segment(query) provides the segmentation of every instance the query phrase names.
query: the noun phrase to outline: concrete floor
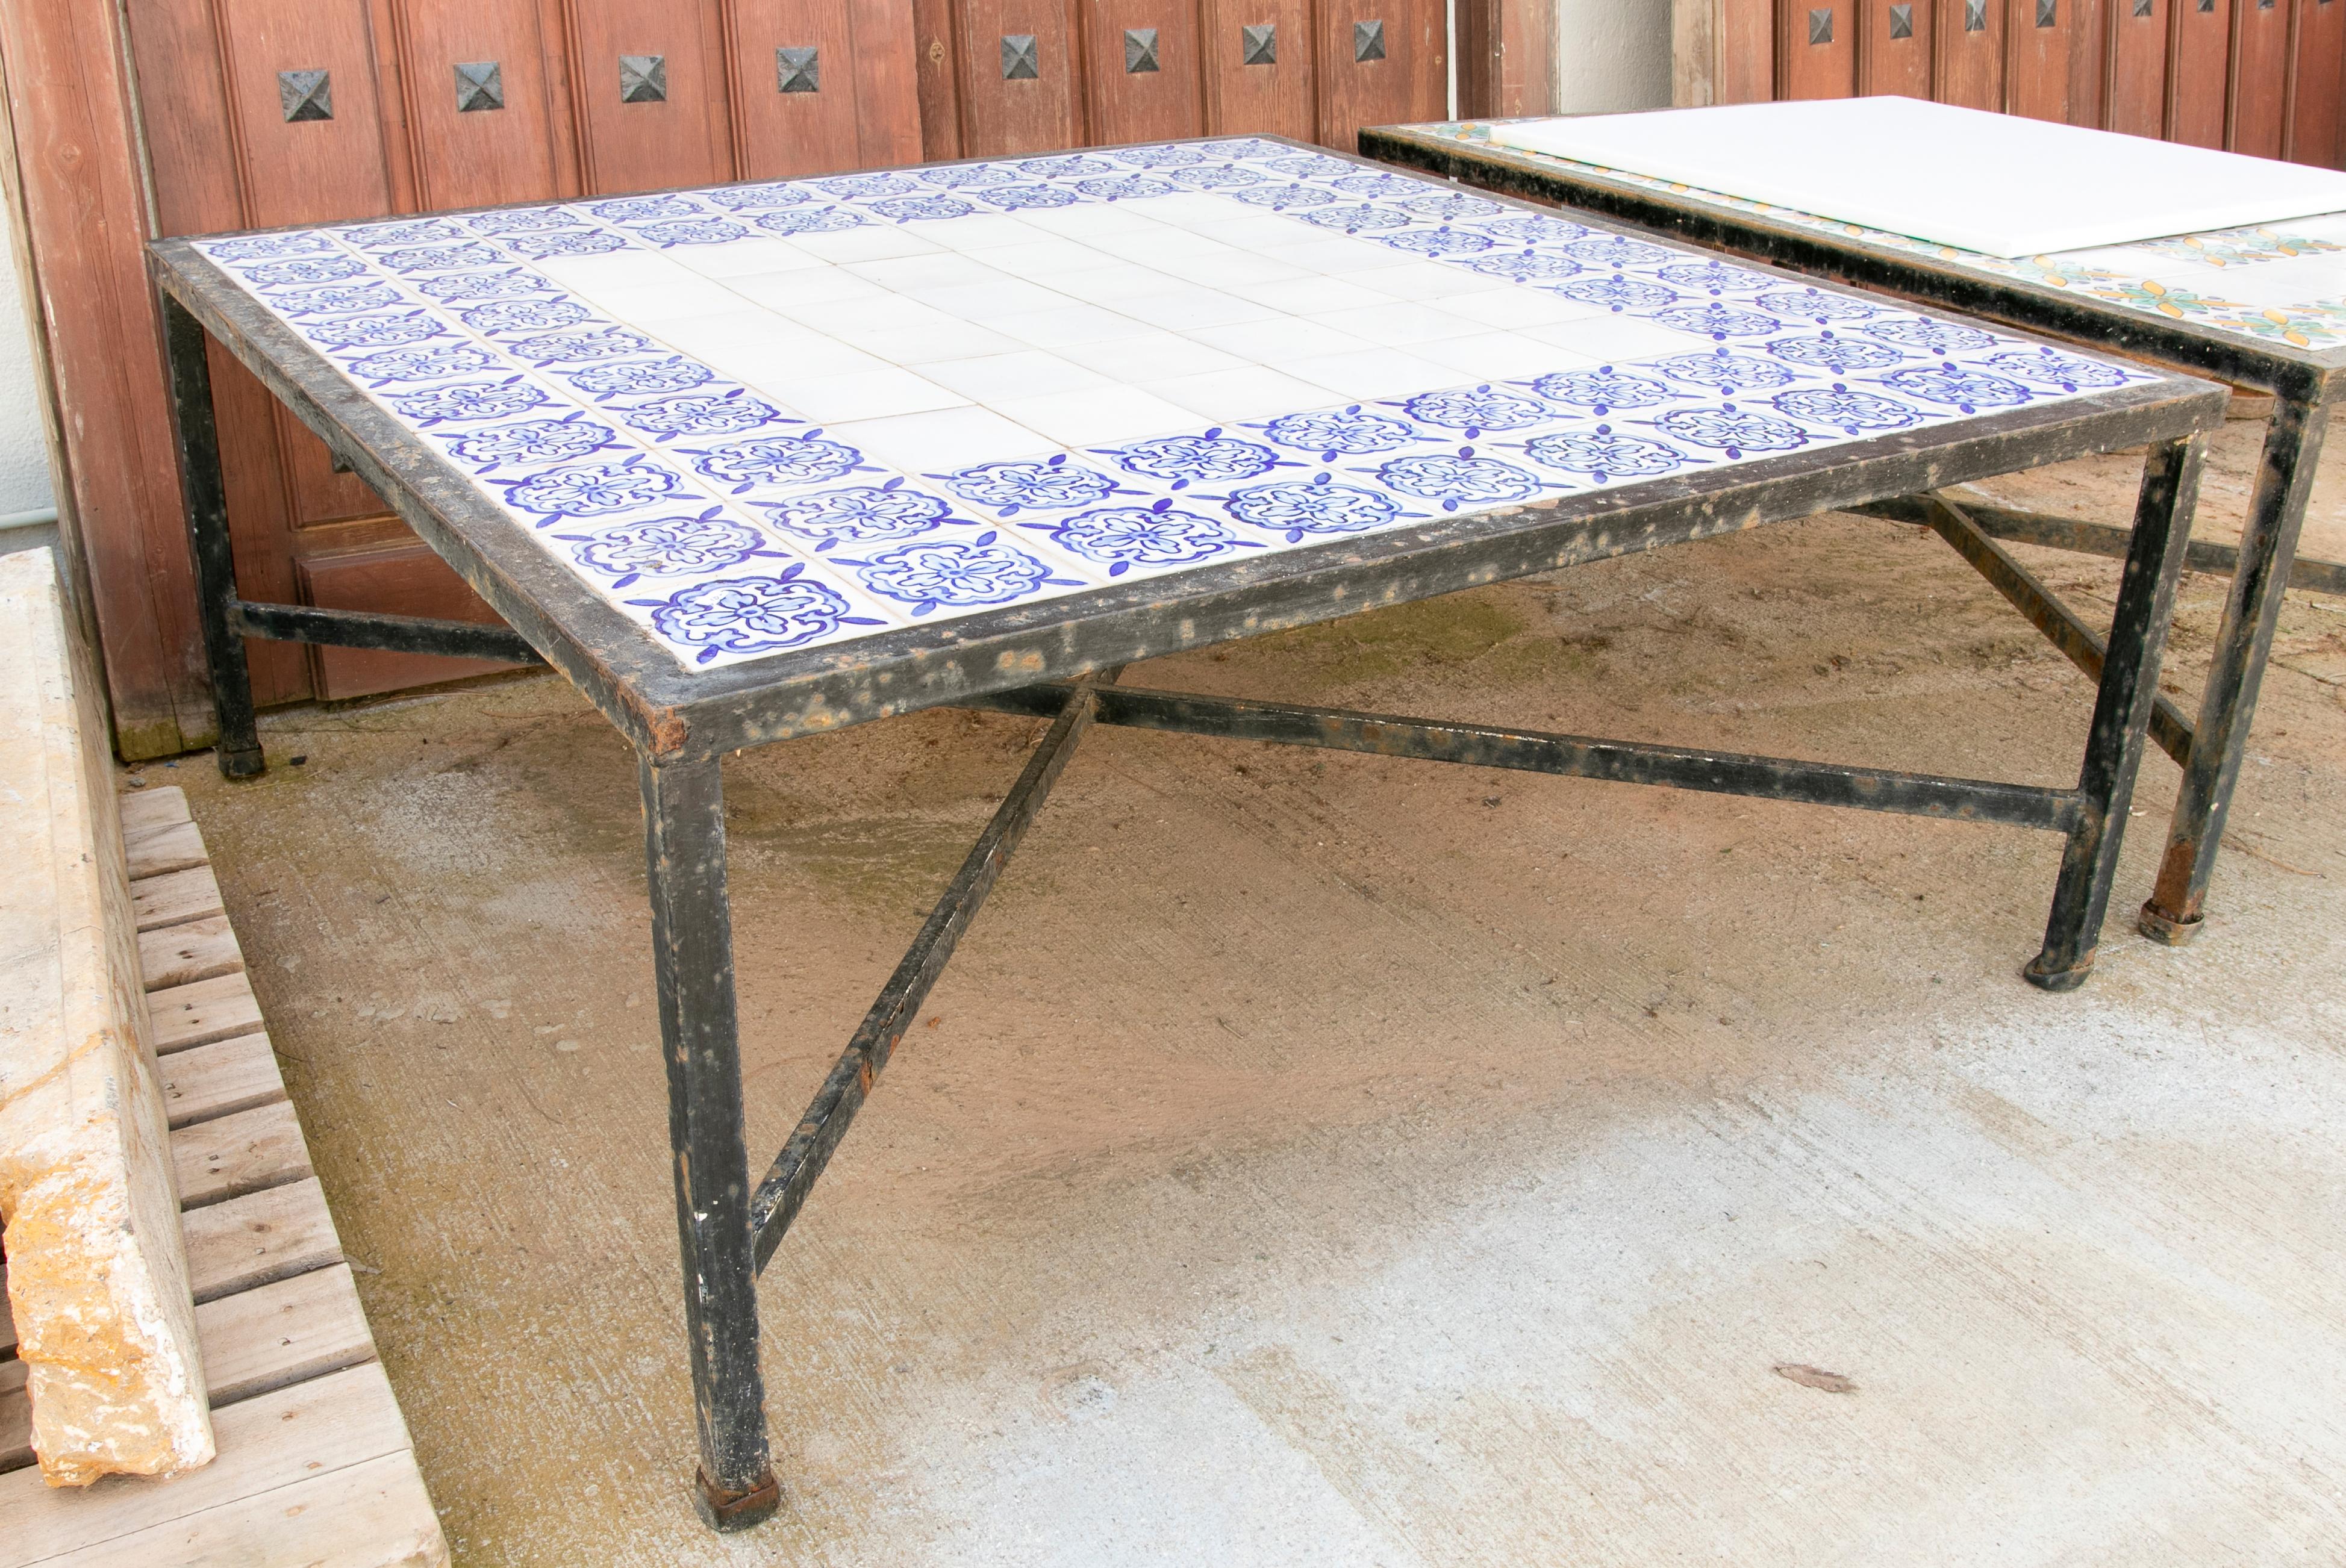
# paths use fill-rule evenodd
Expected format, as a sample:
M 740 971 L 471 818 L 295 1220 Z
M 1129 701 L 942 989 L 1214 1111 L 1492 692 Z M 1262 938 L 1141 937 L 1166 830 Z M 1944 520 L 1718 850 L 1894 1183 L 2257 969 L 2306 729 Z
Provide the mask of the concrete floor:
M 2059 846 L 2028 832 L 1107 730 L 1086 746 L 764 1282 L 767 1373 L 785 1512 L 746 1538 L 705 1535 L 687 1504 L 691 1442 L 634 779 L 624 745 L 551 677 L 267 721 L 270 774 L 230 788 L 199 758 L 145 777 L 189 786 L 456 1559 L 465 1564 L 2337 1564 L 2346 1537 L 2346 604 L 2293 597 L 2203 941 L 2171 952 L 2134 936 L 2177 777 L 2153 754 L 2098 973 L 2067 998 L 2025 987 Z M 1141 682 L 2052 782 L 2073 779 L 2089 688 L 1934 538 L 1832 516 L 1501 587 L 1136 670 Z M 728 769 L 753 1156 L 775 1149 L 1022 758 L 1034 725 L 941 712 L 763 751 Z M 2138 464 L 2117 459 L 2007 488 L 2123 519 Z M 2193 690 L 2224 585 L 2190 583 L 2170 672 Z M 2033 554 L 2060 588 L 2107 611 L 2113 564 Z M 2238 502 L 2257 432 L 2226 433 L 2210 505 Z M 2330 485 L 2310 547 L 2346 557 L 2346 485 Z

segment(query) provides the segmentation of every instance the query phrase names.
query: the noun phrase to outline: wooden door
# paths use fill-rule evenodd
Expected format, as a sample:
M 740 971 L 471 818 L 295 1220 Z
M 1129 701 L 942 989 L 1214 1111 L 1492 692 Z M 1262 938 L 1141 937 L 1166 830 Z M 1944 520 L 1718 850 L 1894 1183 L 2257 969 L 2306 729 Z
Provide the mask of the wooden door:
M 2287 100 L 2290 76 L 2289 52 L 2292 9 L 2281 0 L 2236 0 L 2228 88 L 2227 145 L 2233 151 L 2270 158 L 2281 158 L 2285 143 Z
M 913 161 L 922 154 L 911 0 L 125 0 L 160 231 L 174 234 L 332 220 Z M 491 614 L 450 571 L 233 362 L 215 353 L 214 378 L 241 592 L 257 598 L 475 620 Z M 254 643 L 255 693 L 262 702 L 362 695 L 494 667 L 459 660 Z
M 2169 10 L 2178 0 L 2115 0 L 2108 24 L 2108 69 L 2105 128 L 2151 138 L 2165 135 Z
M 1927 99 L 1933 96 L 1932 36 L 1935 13 L 1929 0 L 1862 0 L 1859 8 L 1860 92 L 1868 95 L 1893 95 Z
M 1858 91 L 1858 0 L 1783 0 L 1779 19 L 1777 79 L 1785 97 L 1806 99 L 1851 97 Z
M 2169 0 L 2170 36 L 2166 139 L 2209 148 L 2223 148 L 2226 140 L 2229 76 L 2231 0 Z
M 2005 0 L 1937 0 L 1934 19 L 1934 96 L 1939 101 L 1993 111 L 2004 108 Z

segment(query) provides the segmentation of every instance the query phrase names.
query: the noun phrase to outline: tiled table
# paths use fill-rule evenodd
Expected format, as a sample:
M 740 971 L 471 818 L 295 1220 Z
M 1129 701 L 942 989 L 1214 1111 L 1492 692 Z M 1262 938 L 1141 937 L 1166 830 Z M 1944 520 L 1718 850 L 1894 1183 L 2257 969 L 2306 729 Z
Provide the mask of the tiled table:
M 2088 343 L 2275 394 L 2275 405 L 2239 547 L 2195 542 L 2190 565 L 2234 578 L 2196 723 L 2166 713 L 2153 735 L 2185 771 L 2157 883 L 2137 919 L 2144 934 L 2176 944 L 2197 934 L 2286 586 L 2346 594 L 2346 563 L 2297 559 L 2297 545 L 2331 409 L 2346 388 L 2346 213 L 2051 255 L 2012 259 L 1958 249 L 1739 197 L 1494 144 L 1489 121 L 1366 129 L 1361 146 L 1378 158 L 1488 189 L 1611 216 L 1723 250 Z M 2111 555 L 2127 548 L 2123 529 L 2007 508 L 1971 506 L 1968 521 L 1996 536 Z M 2064 651 L 2090 668 L 2097 657 L 2073 616 L 2008 557 L 1966 552 Z M 1931 522 L 1916 501 L 1883 512 Z
M 1280 141 L 1175 144 L 157 244 L 226 773 L 261 770 L 241 640 L 250 636 L 546 660 L 576 683 L 638 749 L 706 1516 L 722 1527 L 755 1522 L 775 1506 L 757 1359 L 755 1279 L 1086 725 L 1104 722 L 2035 827 L 2068 840 L 2034 980 L 2066 990 L 2091 966 L 2155 685 L 2204 433 L 2221 419 L 2221 390 L 1803 282 Z M 2045 789 L 1134 689 L 1112 684 L 1127 661 L 2136 443 L 2150 443 L 2141 511 L 2076 789 Z M 762 1183 L 751 1184 L 743 1138 L 719 766 L 727 751 L 944 704 L 1050 718 L 1036 753 Z M 224 343 L 472 583 L 514 629 L 250 603 L 236 596 L 209 404 L 206 334 Z

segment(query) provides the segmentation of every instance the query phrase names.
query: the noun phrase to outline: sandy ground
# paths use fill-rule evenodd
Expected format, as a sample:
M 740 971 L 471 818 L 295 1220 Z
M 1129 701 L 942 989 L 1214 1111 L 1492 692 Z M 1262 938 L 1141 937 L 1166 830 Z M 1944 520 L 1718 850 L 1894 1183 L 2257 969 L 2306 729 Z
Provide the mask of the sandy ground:
M 144 776 L 189 787 L 426 1475 L 461 1564 L 2335 1564 L 2346 1556 L 2346 604 L 2293 597 L 2202 942 L 2171 952 L 2135 936 L 2176 779 L 2153 753 L 2098 973 L 2067 998 L 2026 987 L 2059 846 L 2030 832 L 1108 730 L 1091 737 L 761 1287 L 781 1517 L 746 1538 L 704 1534 L 687 1502 L 691 1441 L 635 784 L 627 748 L 564 685 L 544 677 L 267 721 L 268 777 L 225 786 L 200 758 Z M 1138 668 L 1133 681 L 2048 782 L 2073 779 L 2089 688 L 1937 540 L 1890 525 L 1828 516 Z M 750 754 L 728 769 L 753 1158 L 779 1144 L 1037 732 L 1012 718 L 936 713 Z M 2004 488 L 2123 519 L 2139 463 L 2110 459 Z M 2169 672 L 2194 691 L 2223 584 L 2190 582 Z M 2061 589 L 2107 612 L 2114 564 L 2033 552 Z M 2225 433 L 2206 533 L 2243 496 L 2255 429 Z M 2330 484 L 2310 547 L 2346 558 L 2346 484 Z

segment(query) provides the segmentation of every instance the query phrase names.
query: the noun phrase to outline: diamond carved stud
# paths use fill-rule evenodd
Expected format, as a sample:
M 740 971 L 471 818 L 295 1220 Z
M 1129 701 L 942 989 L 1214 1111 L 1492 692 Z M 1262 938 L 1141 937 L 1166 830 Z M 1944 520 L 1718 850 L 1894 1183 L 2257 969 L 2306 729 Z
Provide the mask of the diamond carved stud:
M 1892 40 L 1910 39 L 1913 36 L 1912 4 L 1896 4 L 1889 7 L 1889 38 Z
M 2154 15 L 2155 0 L 2132 0 L 2132 15 L 2136 17 L 2150 17 Z
M 1039 63 L 1036 38 L 1032 35 L 1004 35 L 1001 39 L 1001 74 L 1005 80 L 1038 79 Z
M 1353 31 L 1353 44 L 1356 64 L 1382 60 L 1386 57 L 1384 25 L 1382 20 L 1355 21 Z
M 1833 36 L 1834 13 L 1830 7 L 1810 9 L 1808 15 L 1808 27 L 1809 42 L 1811 46 L 1831 45 Z
M 668 95 L 664 56 L 623 56 L 619 57 L 621 101 L 627 104 L 665 102 Z
M 1276 24 L 1241 25 L 1241 61 L 1244 66 L 1276 64 Z
M 505 107 L 500 62 L 455 63 L 454 69 L 458 112 L 474 112 L 500 110 Z
M 777 50 L 778 90 L 783 94 L 819 92 L 820 82 L 819 49 L 811 47 L 781 47 Z
M 2051 28 L 2057 25 L 2057 0 L 2036 0 L 2035 15 L 2035 25 L 2040 28 Z
M 288 123 L 331 120 L 333 117 L 332 103 L 331 73 L 324 69 L 285 70 L 278 73 L 283 117 Z
M 1965 32 L 1984 32 L 1986 28 L 1986 18 L 1987 0 L 1965 0 L 1964 28 Z
M 1158 51 L 1158 31 L 1155 28 L 1128 28 L 1124 30 L 1124 47 L 1127 74 L 1156 73 L 1160 70 Z

